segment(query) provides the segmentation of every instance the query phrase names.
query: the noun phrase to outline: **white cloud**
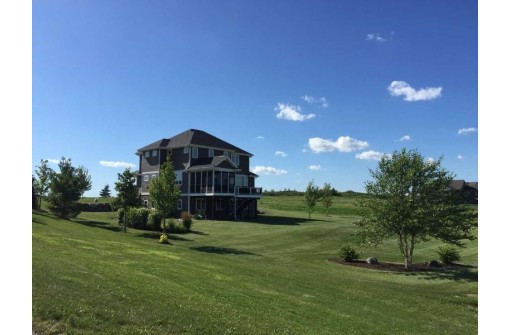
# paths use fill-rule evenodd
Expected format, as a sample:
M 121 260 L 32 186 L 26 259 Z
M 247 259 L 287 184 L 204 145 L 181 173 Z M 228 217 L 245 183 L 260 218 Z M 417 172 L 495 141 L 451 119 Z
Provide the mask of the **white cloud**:
M 287 157 L 287 154 L 285 152 L 281 151 L 277 151 L 273 154 L 276 156 L 285 157 Z
M 374 160 L 378 161 L 381 160 L 382 157 L 387 155 L 387 154 L 371 150 L 369 151 L 363 152 L 359 154 L 356 154 L 356 158 L 362 160 Z
M 309 103 L 312 103 L 316 101 L 317 100 L 313 97 L 311 96 L 305 95 L 300 98 Z
M 59 164 L 60 160 L 56 159 L 47 159 L 48 163 L 50 163 Z
M 457 158 L 458 160 L 462 160 L 465 158 L 461 155 L 458 155 Z
M 411 141 L 411 137 L 409 135 L 405 135 L 398 140 L 402 142 L 405 141 Z
M 273 167 L 260 166 L 256 166 L 250 171 L 252 172 L 259 175 L 282 175 L 287 173 L 287 171 L 283 169 L 277 169 Z
M 260 140 L 264 140 L 266 138 L 263 136 L 257 136 L 256 139 Z
M 399 96 L 403 95 L 405 101 L 417 101 L 432 100 L 440 97 L 441 95 L 442 87 L 429 87 L 416 90 L 407 83 L 403 81 L 393 81 L 387 88 L 392 96 Z
M 392 31 L 388 37 L 383 37 L 378 33 L 370 33 L 366 35 L 366 40 L 369 41 L 373 41 L 381 43 L 389 41 L 393 39 L 394 31 Z
M 435 162 L 435 159 L 432 157 L 428 157 L 426 160 L 427 163 L 431 163 Z
M 277 118 L 282 119 L 294 121 L 303 121 L 314 118 L 316 114 L 300 114 L 301 110 L 300 106 L 296 106 L 289 104 L 278 103 L 274 110 L 279 112 L 276 116 Z
M 325 108 L 329 107 L 329 104 L 325 97 L 321 97 L 319 100 L 319 101 L 321 104 L 323 108 Z
M 315 153 L 328 152 L 336 151 L 345 152 L 349 152 L 366 148 L 370 145 L 365 141 L 361 141 L 348 137 L 350 136 L 341 136 L 335 141 L 324 139 L 317 137 L 308 139 L 308 144 L 311 151 Z
M 467 135 L 474 132 L 477 132 L 477 128 L 470 127 L 472 128 L 462 128 L 458 130 L 458 135 Z
M 134 168 L 135 166 L 134 164 L 125 162 L 117 161 L 100 161 L 100 165 L 108 167 L 119 168 Z
M 312 165 L 308 166 L 308 169 L 314 171 L 321 170 L 321 165 Z
M 328 108 L 329 106 L 329 104 L 326 98 L 324 97 L 322 97 L 318 99 L 312 96 L 306 95 L 305 95 L 300 98 L 310 104 L 317 103 L 318 103 L 324 108 Z

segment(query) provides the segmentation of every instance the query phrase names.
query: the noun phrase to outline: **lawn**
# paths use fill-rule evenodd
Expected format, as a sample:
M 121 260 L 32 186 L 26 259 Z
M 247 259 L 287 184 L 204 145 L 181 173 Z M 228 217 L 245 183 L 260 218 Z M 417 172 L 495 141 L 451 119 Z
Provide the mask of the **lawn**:
M 190 234 L 171 235 L 171 245 L 157 244 L 158 234 L 130 229 L 125 234 L 116 226 L 116 213 L 84 213 L 71 221 L 59 220 L 47 214 L 33 214 L 32 235 L 32 310 L 34 331 L 39 334 L 298 334 L 477 334 L 477 241 L 472 242 L 461 252 L 463 265 L 459 271 L 449 272 L 398 273 L 359 268 L 333 263 L 328 259 L 336 256 L 341 242 L 352 240 L 356 216 L 313 214 L 313 220 L 308 222 L 306 212 L 275 209 L 265 205 L 266 198 L 259 207 L 266 213 L 254 222 L 195 221 Z M 361 250 L 361 257 L 375 256 L 382 261 L 401 262 L 395 241 L 390 241 L 379 247 Z M 419 245 L 416 251 L 416 263 L 437 258 L 436 251 L 441 242 L 432 241 Z

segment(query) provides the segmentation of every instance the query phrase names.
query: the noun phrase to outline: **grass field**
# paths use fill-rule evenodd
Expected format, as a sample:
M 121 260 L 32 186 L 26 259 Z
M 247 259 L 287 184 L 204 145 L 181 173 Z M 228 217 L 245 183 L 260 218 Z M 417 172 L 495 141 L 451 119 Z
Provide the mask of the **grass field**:
M 130 229 L 125 235 L 116 224 L 116 213 L 84 213 L 71 221 L 59 220 L 47 214 L 33 214 L 32 235 L 32 310 L 34 331 L 39 334 L 335 334 L 477 334 L 478 283 L 477 278 L 477 241 L 470 242 L 461 254 L 464 267 L 452 272 L 397 273 L 358 268 L 334 263 L 327 260 L 336 256 L 341 243 L 352 239 L 355 216 L 313 214 L 313 220 L 308 222 L 306 212 L 278 209 L 284 202 L 269 203 L 274 197 L 263 197 L 259 207 L 266 213 L 254 222 L 194 221 L 191 234 L 171 235 L 171 245 L 157 244 L 158 234 Z M 394 240 L 379 247 L 361 250 L 361 257 L 375 256 L 382 261 L 402 262 Z M 440 243 L 432 241 L 417 246 L 415 262 L 437 258 L 436 251 Z

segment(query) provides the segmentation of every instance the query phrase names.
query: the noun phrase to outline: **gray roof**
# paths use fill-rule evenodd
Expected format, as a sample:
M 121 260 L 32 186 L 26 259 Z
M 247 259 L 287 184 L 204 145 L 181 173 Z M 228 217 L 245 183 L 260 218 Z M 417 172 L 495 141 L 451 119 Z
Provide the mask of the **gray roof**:
M 145 151 L 155 149 L 167 149 L 184 147 L 189 146 L 200 146 L 232 151 L 252 156 L 252 154 L 218 138 L 204 131 L 195 129 L 190 129 L 168 139 L 162 139 L 148 145 L 137 150 L 139 154 Z
M 203 158 L 194 160 L 193 164 L 189 167 L 187 163 L 185 166 L 187 170 L 200 170 L 205 169 L 209 170 L 217 168 L 230 169 L 235 170 L 239 170 L 233 162 L 226 156 L 214 156 L 216 157 Z
M 450 183 L 450 188 L 457 190 L 462 190 L 465 184 L 465 181 L 463 180 L 452 180 L 451 185 Z

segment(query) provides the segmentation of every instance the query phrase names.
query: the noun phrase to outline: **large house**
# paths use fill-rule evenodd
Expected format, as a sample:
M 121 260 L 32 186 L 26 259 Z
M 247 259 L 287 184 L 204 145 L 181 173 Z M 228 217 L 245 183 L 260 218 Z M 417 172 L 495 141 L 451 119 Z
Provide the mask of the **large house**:
M 465 182 L 465 180 L 452 180 L 450 185 L 450 189 L 456 192 L 461 196 L 464 203 L 473 204 L 478 204 L 478 182 Z
M 178 204 L 178 211 L 204 215 L 208 219 L 231 220 L 257 218 L 257 200 L 262 196 L 262 189 L 255 186 L 255 179 L 259 176 L 249 171 L 249 160 L 253 155 L 204 131 L 194 129 L 190 129 L 170 138 L 164 138 L 137 150 L 136 154 L 139 158 L 139 168 L 137 182 L 140 195 L 145 205 L 150 207 L 148 187 L 151 179 L 158 177 L 160 168 L 166 160 L 167 155 L 171 155 L 177 182 L 180 186 L 181 194 Z

